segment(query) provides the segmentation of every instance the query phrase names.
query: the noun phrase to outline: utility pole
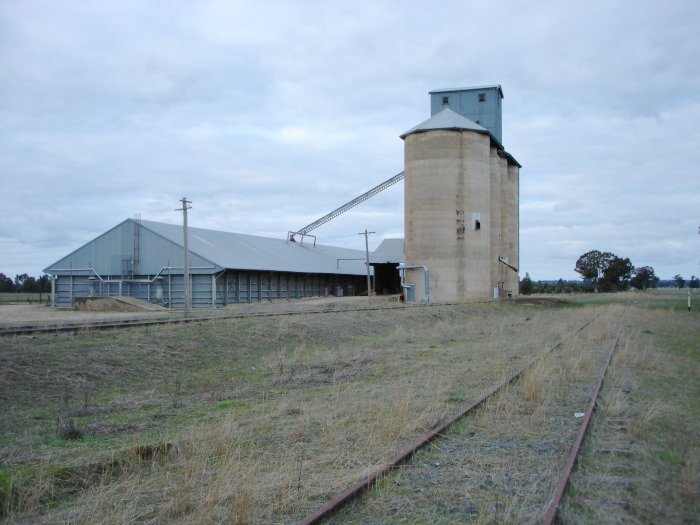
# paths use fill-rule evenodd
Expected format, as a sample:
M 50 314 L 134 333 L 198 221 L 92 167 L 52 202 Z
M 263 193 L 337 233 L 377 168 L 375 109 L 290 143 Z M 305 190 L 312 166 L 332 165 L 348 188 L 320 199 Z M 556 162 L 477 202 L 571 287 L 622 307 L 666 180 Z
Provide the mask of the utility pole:
M 363 232 L 357 234 L 360 235 L 365 235 L 366 257 L 367 279 L 367 286 L 368 302 L 370 299 L 372 291 L 371 286 L 370 267 L 369 262 L 368 239 L 368 234 L 373 234 L 376 232 L 369 232 L 366 230 Z
M 183 230 L 184 252 L 184 269 L 183 273 L 184 289 L 184 307 L 185 315 L 187 316 L 191 307 L 190 292 L 190 277 L 189 258 L 188 235 L 187 210 L 192 208 L 190 207 L 191 201 L 189 201 L 184 197 L 179 201 L 183 204 L 181 208 L 176 209 L 176 211 L 182 211 L 183 215 Z

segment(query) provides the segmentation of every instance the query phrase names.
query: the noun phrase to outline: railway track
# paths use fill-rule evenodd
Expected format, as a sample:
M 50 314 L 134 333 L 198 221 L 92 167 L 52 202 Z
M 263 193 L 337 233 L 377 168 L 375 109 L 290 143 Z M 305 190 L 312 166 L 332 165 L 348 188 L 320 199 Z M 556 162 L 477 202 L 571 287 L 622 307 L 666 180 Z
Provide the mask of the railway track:
M 621 335 L 624 321 L 627 311 L 626 311 L 622 318 L 615 338 L 603 366 L 601 368 L 592 395 L 573 445 L 570 451 L 563 469 L 557 481 L 555 491 L 550 503 L 545 513 L 543 521 L 543 525 L 550 525 L 555 522 L 559 508 L 570 480 L 578 459 L 594 413 L 598 404 L 599 396 L 614 354 L 619 345 Z
M 548 348 L 532 359 L 522 368 L 491 390 L 406 448 L 384 466 L 363 478 L 309 516 L 299 522 L 299 525 L 310 525 L 320 523 L 336 515 L 351 503 L 357 501 L 363 494 L 397 468 L 409 462 L 422 449 L 445 437 L 448 431 L 467 416 L 473 413 L 486 402 L 520 379 L 525 372 L 592 324 L 600 316 L 595 316 L 577 328 L 557 343 Z M 615 338 L 601 368 L 582 423 L 563 469 L 559 477 L 554 494 L 551 498 L 545 514 L 545 523 L 552 524 L 556 518 L 557 512 L 582 445 L 597 402 L 604 379 L 615 351 L 618 346 L 624 320 L 623 316 Z
M 0 326 L 0 336 L 25 335 L 48 333 L 75 332 L 81 331 L 111 329 L 172 324 L 193 323 L 220 320 L 254 318 L 279 317 L 313 314 L 341 313 L 345 312 L 387 310 L 404 309 L 412 306 L 398 305 L 382 305 L 347 308 L 324 308 L 304 309 L 269 312 L 253 312 L 209 315 L 175 316 L 152 318 L 98 320 L 87 322 L 66 322 L 48 323 L 44 322 L 32 324 Z M 430 304 L 419 306 L 428 308 L 440 306 L 451 306 L 451 304 L 441 304 L 440 305 Z

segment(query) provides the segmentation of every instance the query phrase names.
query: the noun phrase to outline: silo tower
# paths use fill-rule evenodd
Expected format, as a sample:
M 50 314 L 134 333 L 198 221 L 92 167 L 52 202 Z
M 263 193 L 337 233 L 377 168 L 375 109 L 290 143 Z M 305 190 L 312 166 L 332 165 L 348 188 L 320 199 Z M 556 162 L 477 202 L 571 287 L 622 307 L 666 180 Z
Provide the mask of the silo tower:
M 518 295 L 518 289 L 519 235 L 519 163 L 503 149 L 500 139 L 502 92 L 500 86 L 431 91 L 431 118 L 401 135 L 405 142 L 405 252 L 407 266 L 426 266 L 429 272 L 430 300 L 437 302 L 459 302 L 471 299 Z M 406 282 L 415 283 L 418 298 L 426 295 L 421 269 L 406 270 Z M 462 114 L 478 115 L 480 124 Z

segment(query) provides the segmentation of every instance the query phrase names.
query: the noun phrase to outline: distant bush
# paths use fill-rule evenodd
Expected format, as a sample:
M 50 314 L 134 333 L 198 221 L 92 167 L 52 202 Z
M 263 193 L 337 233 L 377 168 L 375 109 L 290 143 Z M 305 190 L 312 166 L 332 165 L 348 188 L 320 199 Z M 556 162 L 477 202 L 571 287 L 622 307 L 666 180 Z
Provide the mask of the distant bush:
M 31 293 L 37 293 L 50 292 L 51 288 L 51 284 L 48 275 L 43 275 L 37 279 L 26 274 L 17 274 L 14 280 L 0 272 L 0 293 L 14 293 L 18 292 Z
M 520 293 L 524 295 L 544 293 L 571 293 L 592 292 L 594 288 L 582 281 L 557 279 L 556 281 L 533 281 L 527 272 L 525 276 L 520 282 Z

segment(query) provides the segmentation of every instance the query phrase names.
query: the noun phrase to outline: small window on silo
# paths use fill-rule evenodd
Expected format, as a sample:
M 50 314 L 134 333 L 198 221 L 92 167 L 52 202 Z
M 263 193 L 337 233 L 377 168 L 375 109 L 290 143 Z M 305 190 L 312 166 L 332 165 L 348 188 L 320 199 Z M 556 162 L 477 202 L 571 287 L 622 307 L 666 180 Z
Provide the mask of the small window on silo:
M 448 105 L 449 103 L 449 97 L 447 96 L 443 96 L 442 99 L 442 104 L 444 105 Z
M 474 229 L 478 231 L 478 229 L 479 231 L 481 226 L 480 224 L 480 220 L 475 220 L 474 225 Z
M 486 98 L 486 94 L 484 93 L 480 93 L 478 97 L 479 102 L 485 102 Z

